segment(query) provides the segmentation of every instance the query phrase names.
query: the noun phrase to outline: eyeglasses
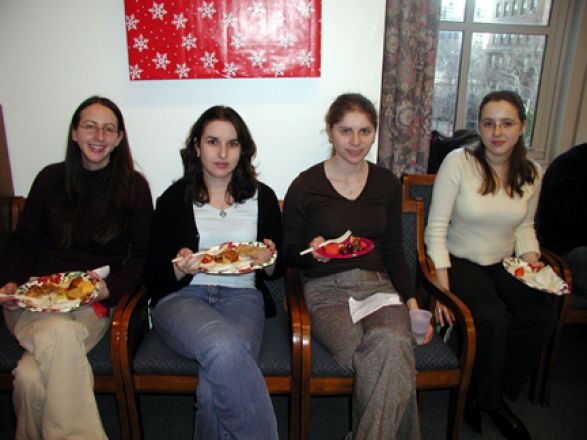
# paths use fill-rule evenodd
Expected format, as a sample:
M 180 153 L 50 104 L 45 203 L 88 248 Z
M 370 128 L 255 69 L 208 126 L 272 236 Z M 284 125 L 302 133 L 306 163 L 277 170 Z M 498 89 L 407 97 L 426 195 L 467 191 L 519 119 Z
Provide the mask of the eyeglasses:
M 481 121 L 480 126 L 482 129 L 489 130 L 493 130 L 497 127 L 499 127 L 504 131 L 513 129 L 520 124 L 516 121 L 508 119 L 498 121 L 500 122 L 490 119 L 485 119 Z
M 100 129 L 105 137 L 114 137 L 118 134 L 118 130 L 116 126 L 112 124 L 105 124 L 101 127 L 94 122 L 84 122 L 79 125 L 79 128 L 83 130 L 92 135 L 97 135 Z

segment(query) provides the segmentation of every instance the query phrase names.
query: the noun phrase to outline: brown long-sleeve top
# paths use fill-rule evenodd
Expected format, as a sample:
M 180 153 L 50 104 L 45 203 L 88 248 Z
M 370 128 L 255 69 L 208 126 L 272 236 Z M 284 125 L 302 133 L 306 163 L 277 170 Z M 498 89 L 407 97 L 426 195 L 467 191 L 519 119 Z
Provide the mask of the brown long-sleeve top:
M 134 204 L 129 214 L 129 220 L 126 232 L 104 244 L 97 244 L 93 238 L 102 220 L 107 213 L 105 209 L 107 193 L 103 183 L 105 170 L 91 171 L 84 170 L 88 185 L 88 199 L 80 230 L 84 231 L 83 236 L 75 239 L 71 246 L 64 248 L 60 244 L 63 234 L 63 230 L 55 211 L 56 204 L 64 197 L 65 167 L 63 162 L 47 166 L 37 176 L 31 188 L 23 211 L 9 246 L 6 265 L 0 271 L 0 287 L 7 282 L 24 283 L 32 276 L 39 276 L 68 271 L 82 271 L 94 269 L 106 265 L 110 265 L 110 274 L 105 280 L 108 286 L 110 297 L 102 302 L 107 306 L 114 306 L 123 293 L 140 285 L 142 281 L 142 270 L 147 257 L 150 225 L 153 209 L 150 189 L 144 177 L 134 171 Z
M 392 283 L 405 300 L 415 296 L 415 287 L 404 255 L 401 214 L 401 188 L 399 180 L 390 171 L 370 163 L 367 181 L 363 190 L 357 199 L 349 200 L 338 194 L 324 173 L 324 164 L 320 163 L 303 172 L 292 182 L 285 197 L 283 214 L 284 232 L 284 246 L 283 251 L 287 264 L 303 269 L 304 275 L 308 277 L 319 277 L 357 268 L 373 271 L 387 272 Z M 371 252 L 355 258 L 345 259 L 332 259 L 326 263 L 318 263 L 311 254 L 300 256 L 299 252 L 308 247 L 309 242 L 315 237 L 320 235 L 327 239 L 337 237 L 344 233 L 349 228 L 354 235 L 368 238 L 374 242 L 375 246 Z

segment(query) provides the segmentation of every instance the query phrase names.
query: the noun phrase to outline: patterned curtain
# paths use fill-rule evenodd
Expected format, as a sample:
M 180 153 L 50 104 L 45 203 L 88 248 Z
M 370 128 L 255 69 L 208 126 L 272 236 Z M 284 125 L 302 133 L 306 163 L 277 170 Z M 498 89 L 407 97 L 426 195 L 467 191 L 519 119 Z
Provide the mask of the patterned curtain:
M 439 24 L 439 0 L 387 0 L 380 117 L 378 163 L 383 166 L 392 170 L 396 175 L 425 173 L 427 168 L 432 108 L 436 53 Z

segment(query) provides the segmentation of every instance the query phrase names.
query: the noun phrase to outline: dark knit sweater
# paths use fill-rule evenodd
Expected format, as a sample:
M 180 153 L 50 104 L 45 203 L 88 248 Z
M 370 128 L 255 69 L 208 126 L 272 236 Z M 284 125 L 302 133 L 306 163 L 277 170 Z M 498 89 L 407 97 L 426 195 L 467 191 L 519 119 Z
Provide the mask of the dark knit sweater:
M 303 269 L 305 277 L 318 277 L 358 268 L 371 271 L 387 272 L 394 286 L 406 300 L 415 296 L 415 287 L 410 275 L 410 270 L 404 257 L 401 212 L 401 187 L 399 181 L 390 171 L 370 163 L 368 179 L 362 192 L 356 200 L 349 200 L 338 194 L 324 173 L 324 164 L 320 163 L 303 172 L 293 181 L 286 194 L 284 205 L 284 253 L 287 264 Z M 307 247 L 312 238 L 320 235 L 327 239 L 339 236 L 349 228 L 354 235 L 371 239 L 376 247 L 369 253 L 356 258 L 346 259 L 332 259 L 327 263 L 318 263 L 311 254 L 300 256 L 299 252 Z
M 91 270 L 105 265 L 110 265 L 110 275 L 105 279 L 111 296 L 102 303 L 107 306 L 114 306 L 123 293 L 139 286 L 142 280 L 142 271 L 147 255 L 150 224 L 153 208 L 149 187 L 144 177 L 137 172 L 134 173 L 135 202 L 131 212 L 127 231 L 105 244 L 99 244 L 93 239 L 105 215 L 106 197 L 104 170 L 94 171 L 85 171 L 88 187 L 87 206 L 79 228 L 83 232 L 83 236 L 73 240 L 71 246 L 64 248 L 60 245 L 63 235 L 63 228 L 55 211 L 56 207 L 65 194 L 65 167 L 64 162 L 47 166 L 36 177 L 27 198 L 26 203 L 10 243 L 7 255 L 7 262 L 0 272 L 0 287 L 7 282 L 24 283 L 32 276 L 41 276 L 59 272 Z

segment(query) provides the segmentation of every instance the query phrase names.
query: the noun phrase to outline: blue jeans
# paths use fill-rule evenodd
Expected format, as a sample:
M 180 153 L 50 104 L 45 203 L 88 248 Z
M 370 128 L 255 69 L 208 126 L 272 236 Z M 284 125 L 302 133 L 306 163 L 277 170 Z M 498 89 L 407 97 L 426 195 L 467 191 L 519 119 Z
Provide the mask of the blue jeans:
M 265 382 L 256 362 L 261 343 L 264 321 L 264 308 L 262 295 L 255 289 L 245 289 L 216 286 L 188 286 L 183 289 L 165 297 L 156 306 L 153 312 L 154 325 L 165 343 L 177 353 L 198 363 L 197 408 L 194 435 L 198 440 L 235 439 L 251 440 L 278 439 L 276 419 Z

